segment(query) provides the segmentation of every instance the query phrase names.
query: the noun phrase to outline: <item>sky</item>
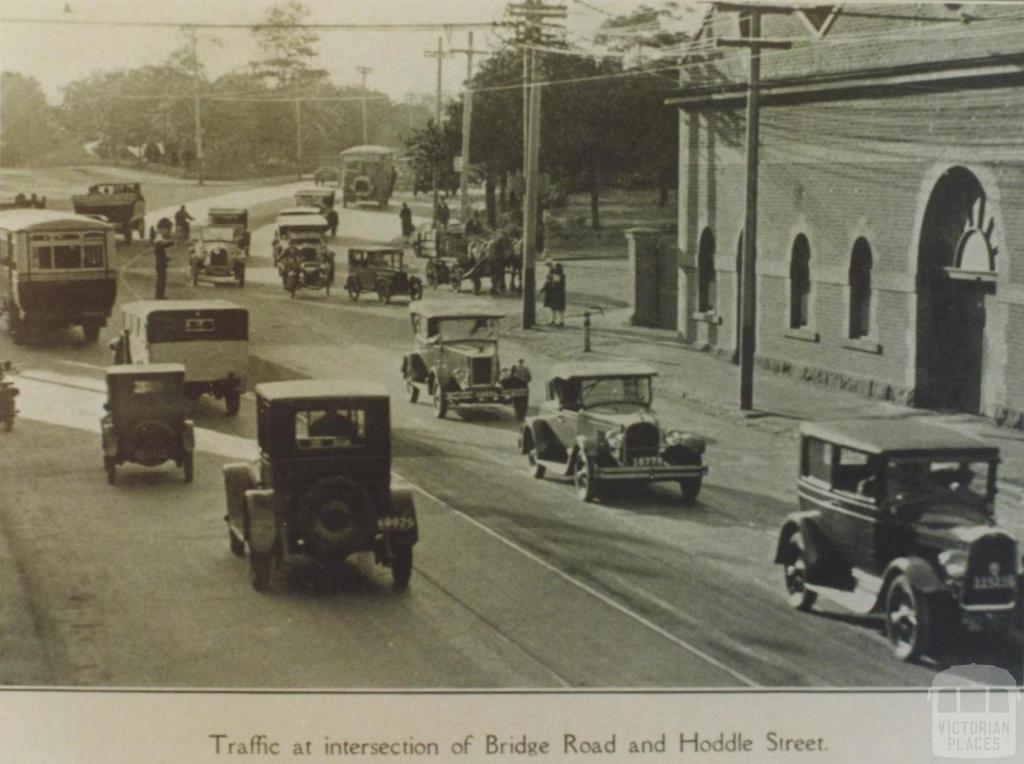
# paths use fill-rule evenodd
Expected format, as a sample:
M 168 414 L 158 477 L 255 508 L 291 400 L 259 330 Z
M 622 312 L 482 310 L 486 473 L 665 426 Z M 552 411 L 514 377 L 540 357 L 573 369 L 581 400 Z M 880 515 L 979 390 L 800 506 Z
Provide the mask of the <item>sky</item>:
M 183 41 L 179 30 L 120 27 L 35 25 L 0 20 L 0 69 L 16 71 L 37 78 L 52 104 L 62 101 L 62 86 L 96 72 L 160 62 Z M 359 84 L 358 66 L 372 66 L 366 85 L 399 101 L 412 93 L 433 93 L 436 85 L 436 61 L 423 55 L 426 50 L 436 48 L 439 35 L 444 38 L 444 47 L 466 48 L 466 31 L 454 31 L 449 35 L 426 32 L 321 32 L 319 63 L 337 84 Z M 37 18 L 199 23 L 210 22 L 252 23 L 260 21 L 272 0 L 19 0 L 0 0 L 0 19 Z M 501 20 L 508 0 L 303 0 L 313 10 L 310 20 L 334 23 L 451 23 Z M 208 72 L 215 77 L 258 58 L 258 50 L 250 31 L 216 30 L 202 32 L 198 51 Z M 568 29 L 585 34 L 592 33 L 608 14 L 625 13 L 643 4 L 637 0 L 562 0 L 569 10 Z M 443 88 L 448 94 L 460 91 L 466 72 L 466 57 L 460 55 L 444 61 Z M 499 40 L 491 30 L 477 30 L 473 48 L 491 48 Z

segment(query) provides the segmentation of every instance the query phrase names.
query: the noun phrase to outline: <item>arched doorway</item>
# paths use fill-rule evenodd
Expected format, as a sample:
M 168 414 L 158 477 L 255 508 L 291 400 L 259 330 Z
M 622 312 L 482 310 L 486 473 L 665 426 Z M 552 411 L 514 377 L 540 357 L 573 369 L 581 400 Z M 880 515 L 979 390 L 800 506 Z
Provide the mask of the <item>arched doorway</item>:
M 999 223 L 988 208 L 986 192 L 976 176 L 964 167 L 952 167 L 940 177 L 931 192 L 922 223 L 918 256 L 918 294 L 916 356 L 916 389 L 918 405 L 934 408 L 981 413 L 984 405 L 986 298 L 995 293 L 998 261 L 993 235 Z

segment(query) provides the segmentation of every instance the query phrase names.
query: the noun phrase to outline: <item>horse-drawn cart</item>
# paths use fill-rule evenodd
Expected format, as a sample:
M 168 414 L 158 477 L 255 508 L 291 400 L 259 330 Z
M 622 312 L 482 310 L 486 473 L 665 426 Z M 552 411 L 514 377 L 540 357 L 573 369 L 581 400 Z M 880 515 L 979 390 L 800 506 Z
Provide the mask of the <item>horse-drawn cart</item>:
M 516 255 L 515 241 L 504 231 L 499 231 L 489 237 L 479 236 L 467 236 L 461 223 L 445 226 L 426 225 L 417 230 L 413 245 L 415 256 L 428 259 L 425 269 L 425 280 L 432 289 L 446 284 L 456 291 L 462 291 L 464 282 L 470 281 L 475 295 L 481 291 L 483 278 L 490 278 L 492 295 L 506 291 L 506 272 L 510 273 L 513 287 L 518 281 L 517 277 L 521 270 L 521 264 Z

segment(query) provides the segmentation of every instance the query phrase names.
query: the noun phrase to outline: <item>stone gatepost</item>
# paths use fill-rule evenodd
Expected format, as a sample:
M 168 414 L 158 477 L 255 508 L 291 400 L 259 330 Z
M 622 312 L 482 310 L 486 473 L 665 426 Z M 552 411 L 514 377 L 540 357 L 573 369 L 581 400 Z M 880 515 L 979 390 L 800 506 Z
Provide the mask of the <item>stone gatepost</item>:
M 628 277 L 632 285 L 631 298 L 632 315 L 631 324 L 641 326 L 659 326 L 660 314 L 659 261 L 660 257 L 659 246 L 660 231 L 652 228 L 637 227 L 626 230 L 629 268 Z

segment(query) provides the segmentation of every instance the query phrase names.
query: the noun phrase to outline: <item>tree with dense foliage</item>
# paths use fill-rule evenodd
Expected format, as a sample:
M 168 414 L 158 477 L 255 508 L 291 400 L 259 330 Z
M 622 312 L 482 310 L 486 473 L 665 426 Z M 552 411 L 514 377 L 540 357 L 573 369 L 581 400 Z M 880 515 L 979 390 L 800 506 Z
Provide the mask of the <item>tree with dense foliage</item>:
M 54 111 L 47 103 L 39 81 L 15 72 L 3 72 L 0 82 L 0 93 L 2 97 L 0 104 L 0 164 L 7 167 L 25 164 L 58 147 L 61 137 L 54 118 Z

